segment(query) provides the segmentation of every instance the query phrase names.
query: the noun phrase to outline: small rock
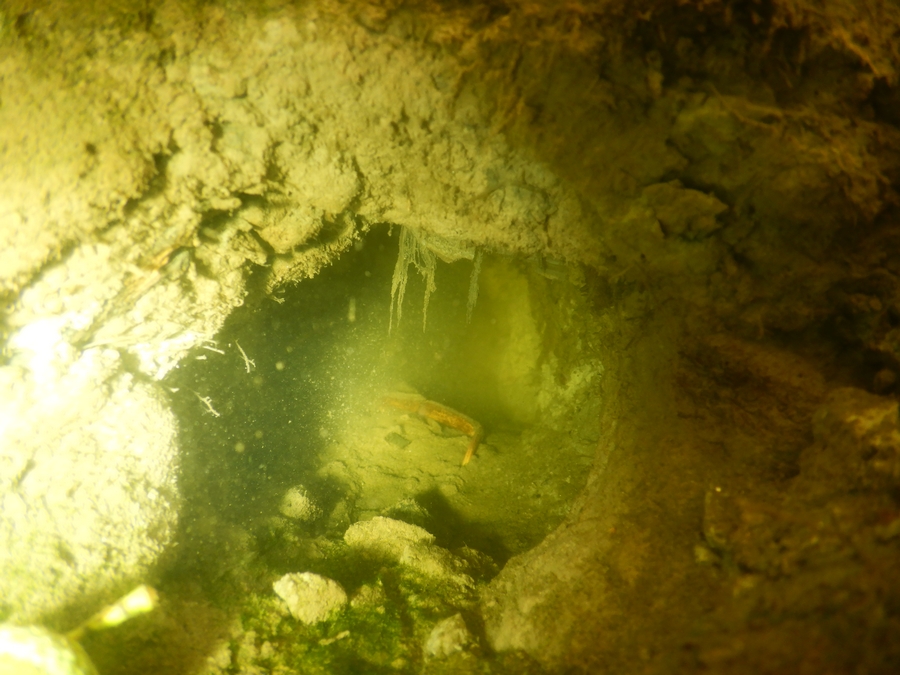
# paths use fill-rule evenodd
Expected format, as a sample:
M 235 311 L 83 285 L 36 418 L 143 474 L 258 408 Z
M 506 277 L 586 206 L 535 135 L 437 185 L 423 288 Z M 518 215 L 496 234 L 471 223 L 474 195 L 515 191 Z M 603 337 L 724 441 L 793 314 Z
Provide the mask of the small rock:
M 383 516 L 410 524 L 427 530 L 432 521 L 430 514 L 426 509 L 413 498 L 406 498 L 383 512 Z
M 285 603 L 292 616 L 299 621 L 309 625 L 327 620 L 343 608 L 348 599 L 344 589 L 337 582 L 312 572 L 286 574 L 273 584 L 274 591 Z
M 460 588 L 467 589 L 472 587 L 473 579 L 465 573 L 466 565 L 464 561 L 454 556 L 448 551 L 434 544 L 435 537 L 421 527 L 384 517 L 375 517 L 370 520 L 357 522 L 350 526 L 345 533 L 344 540 L 350 548 L 368 557 L 395 563 L 417 574 L 432 580 L 451 583 Z
M 463 650 L 469 645 L 473 643 L 473 638 L 466 625 L 461 614 L 458 613 L 437 623 L 432 630 L 425 644 L 425 652 L 428 657 L 442 658 Z
M 310 522 L 316 519 L 321 515 L 321 511 L 309 497 L 304 487 L 299 485 L 289 489 L 285 494 L 282 499 L 279 509 L 282 514 L 287 517 L 304 522 Z
M 345 542 L 352 548 L 363 550 L 373 555 L 397 560 L 409 546 L 429 545 L 434 542 L 435 537 L 423 528 L 393 519 L 379 516 L 372 519 L 355 523 L 348 528 L 344 536 Z

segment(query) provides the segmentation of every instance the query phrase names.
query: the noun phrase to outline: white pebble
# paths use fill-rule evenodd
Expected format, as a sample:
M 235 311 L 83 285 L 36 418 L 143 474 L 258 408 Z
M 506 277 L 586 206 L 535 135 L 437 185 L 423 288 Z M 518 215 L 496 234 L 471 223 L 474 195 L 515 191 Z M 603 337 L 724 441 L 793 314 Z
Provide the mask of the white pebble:
M 305 624 L 313 624 L 327 620 L 343 608 L 348 600 L 346 593 L 338 582 L 313 573 L 306 572 L 285 575 L 273 584 L 274 591 L 285 603 L 292 616 Z
M 425 652 L 428 657 L 443 658 L 462 650 L 473 642 L 473 638 L 460 614 L 456 614 L 437 623 L 431 632 L 425 644 Z

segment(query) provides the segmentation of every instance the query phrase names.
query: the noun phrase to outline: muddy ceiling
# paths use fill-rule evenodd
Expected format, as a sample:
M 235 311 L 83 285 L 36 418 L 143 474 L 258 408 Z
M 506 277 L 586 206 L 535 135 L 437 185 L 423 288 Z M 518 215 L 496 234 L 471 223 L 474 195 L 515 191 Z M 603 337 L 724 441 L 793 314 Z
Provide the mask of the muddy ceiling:
M 306 282 L 381 227 L 401 228 L 443 261 L 491 255 L 552 269 L 578 270 L 581 310 L 602 333 L 604 373 L 594 420 L 602 431 L 588 480 L 562 524 L 533 548 L 514 556 L 480 594 L 476 611 L 489 652 L 520 651 L 549 672 L 891 672 L 900 657 L 900 417 L 900 226 L 896 191 L 900 174 L 900 9 L 890 1 L 628 2 L 119 2 L 88 3 L 8 1 L 0 9 L 0 289 L 3 295 L 3 526 L 4 616 L 28 623 L 89 607 L 154 570 L 175 536 L 179 498 L 177 425 L 158 384 L 189 352 L 214 336 L 251 290 L 272 298 Z

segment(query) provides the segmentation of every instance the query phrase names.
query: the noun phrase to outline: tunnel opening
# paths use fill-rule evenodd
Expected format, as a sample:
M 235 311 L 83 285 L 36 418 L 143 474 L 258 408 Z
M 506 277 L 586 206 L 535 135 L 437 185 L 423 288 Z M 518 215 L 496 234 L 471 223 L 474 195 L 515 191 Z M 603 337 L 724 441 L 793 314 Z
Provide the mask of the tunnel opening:
M 382 577 L 370 565 L 347 555 L 342 537 L 352 524 L 383 518 L 415 526 L 435 537 L 434 544 L 452 556 L 478 563 L 465 567 L 478 586 L 490 581 L 510 558 L 534 547 L 563 521 L 583 487 L 596 457 L 603 401 L 604 337 L 583 270 L 553 261 L 485 253 L 482 261 L 477 305 L 466 320 L 474 262 L 438 263 L 426 324 L 423 303 L 427 280 L 411 271 L 402 318 L 390 328 L 391 286 L 397 265 L 399 229 L 380 225 L 314 278 L 269 294 L 262 274 L 251 280 L 245 304 L 234 311 L 215 340 L 193 350 L 163 381 L 179 420 L 183 495 L 178 551 L 162 584 L 176 594 L 191 586 L 201 585 L 206 601 L 247 611 L 248 597 L 271 596 L 271 584 L 289 572 L 310 571 L 337 579 L 351 595 Z M 477 421 L 485 432 L 469 464 L 461 465 L 471 439 L 449 423 L 389 403 L 394 399 L 428 401 Z M 400 592 L 390 599 L 401 609 L 409 600 Z

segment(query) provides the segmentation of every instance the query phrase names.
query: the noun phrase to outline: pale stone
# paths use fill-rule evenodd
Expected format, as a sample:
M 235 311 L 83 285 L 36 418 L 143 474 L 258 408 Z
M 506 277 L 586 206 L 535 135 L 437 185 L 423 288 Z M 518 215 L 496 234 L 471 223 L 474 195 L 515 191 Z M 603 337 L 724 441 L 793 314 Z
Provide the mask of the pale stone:
M 348 599 L 346 593 L 338 582 L 310 572 L 304 573 L 293 573 L 285 575 L 273 584 L 274 591 L 285 603 L 292 616 L 299 621 L 306 624 L 314 624 L 329 619 L 346 605 Z
M 462 615 L 458 613 L 437 623 L 430 633 L 425 645 L 425 654 L 430 657 L 442 658 L 463 650 L 474 640 L 469 632 Z
M 450 582 L 461 588 L 470 588 L 473 583 L 472 578 L 466 574 L 464 562 L 446 550 L 434 544 L 434 536 L 422 528 L 414 525 L 384 517 L 376 517 L 370 520 L 355 523 L 345 532 L 344 539 L 348 546 L 367 557 L 391 561 L 415 573 L 436 581 Z
M 306 491 L 303 487 L 298 485 L 289 489 L 284 495 L 279 507 L 280 512 L 286 517 L 304 522 L 310 522 L 321 516 L 321 511 L 309 497 Z

